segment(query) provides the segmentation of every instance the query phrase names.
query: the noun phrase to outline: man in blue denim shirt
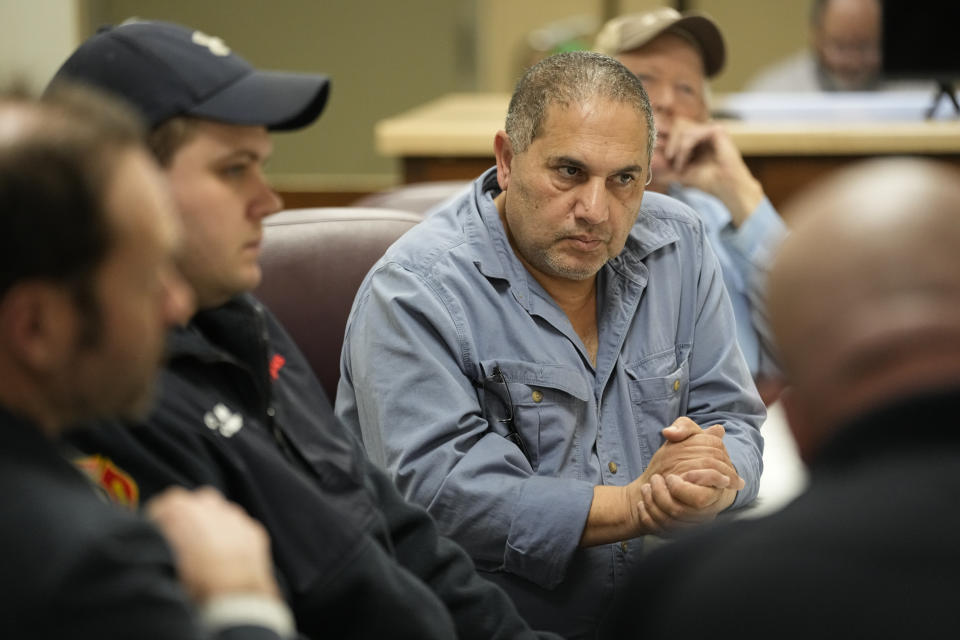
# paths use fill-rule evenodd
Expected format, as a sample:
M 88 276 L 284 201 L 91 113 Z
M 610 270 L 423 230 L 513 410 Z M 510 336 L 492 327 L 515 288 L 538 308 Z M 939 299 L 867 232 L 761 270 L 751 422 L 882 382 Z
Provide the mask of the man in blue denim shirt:
M 641 84 L 625 67 L 603 55 L 579 52 L 550 57 L 527 72 L 513 95 L 505 129 L 494 137 L 497 166 L 480 177 L 470 192 L 425 220 L 394 245 L 361 285 L 347 328 L 337 403 L 337 414 L 361 434 L 369 455 L 391 473 L 404 495 L 428 508 L 441 528 L 467 549 L 483 574 L 507 590 L 527 620 L 570 637 L 592 637 L 617 587 L 630 575 L 642 553 L 641 535 L 707 520 L 726 507 L 747 505 L 756 495 L 761 466 L 760 424 L 765 413 L 735 338 L 733 315 L 716 260 L 695 212 L 665 196 L 644 193 L 655 136 L 651 107 Z
M 765 284 L 772 253 L 787 231 L 783 221 L 766 196 L 760 183 L 752 174 L 725 128 L 710 119 L 708 79 L 723 70 L 726 49 L 720 27 L 707 15 L 690 12 L 682 14 L 667 6 L 649 12 L 629 14 L 610 20 L 596 37 L 595 49 L 616 58 L 641 79 L 653 105 L 658 135 L 652 161 L 652 180 L 648 189 L 674 197 L 691 206 L 701 217 L 720 266 L 735 315 L 738 341 L 764 400 L 770 404 L 780 395 L 781 379 L 766 312 Z

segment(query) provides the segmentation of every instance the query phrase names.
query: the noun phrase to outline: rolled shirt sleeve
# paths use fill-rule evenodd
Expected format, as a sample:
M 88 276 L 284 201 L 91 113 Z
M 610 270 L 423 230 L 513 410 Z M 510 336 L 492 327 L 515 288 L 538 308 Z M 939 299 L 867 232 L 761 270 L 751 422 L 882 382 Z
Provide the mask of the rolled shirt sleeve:
M 732 248 L 737 259 L 746 263 L 740 270 L 744 275 L 754 272 L 765 273 L 768 269 L 774 253 L 787 232 L 786 226 L 770 201 L 765 196 L 750 216 L 739 228 L 733 229 L 729 236 L 728 246 Z
M 764 197 L 742 225 L 734 227 L 730 213 L 722 202 L 715 197 L 695 188 L 673 184 L 669 194 L 690 206 L 701 218 L 712 247 L 716 253 L 735 315 L 738 339 L 753 376 L 778 377 L 780 373 L 766 307 L 766 283 L 769 269 L 775 252 L 787 231 L 786 225 L 767 197 Z
M 768 199 L 765 197 L 744 224 L 736 229 L 727 229 L 721 237 L 725 240 L 732 260 L 739 272 L 744 285 L 744 292 L 749 305 L 751 322 L 759 344 L 759 355 L 758 374 L 777 377 L 780 373 L 777 355 L 766 306 L 766 287 L 769 271 L 775 253 L 787 233 L 787 229 L 782 219 Z

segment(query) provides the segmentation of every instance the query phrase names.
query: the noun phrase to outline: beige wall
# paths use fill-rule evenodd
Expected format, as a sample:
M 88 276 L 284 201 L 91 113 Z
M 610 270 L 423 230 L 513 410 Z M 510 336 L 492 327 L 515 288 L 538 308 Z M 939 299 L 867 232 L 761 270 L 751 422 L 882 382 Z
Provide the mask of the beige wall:
M 807 47 L 808 19 L 812 0 L 697 0 L 692 6 L 711 15 L 720 25 L 723 30 L 728 51 L 727 67 L 713 82 L 714 92 L 728 92 L 740 90 L 756 71 L 768 63 Z
M 35 92 L 43 88 L 51 76 L 80 40 L 80 29 L 76 0 L 0 0 L 0 25 L 4 26 L 0 40 L 0 83 L 5 85 L 13 81 L 22 82 Z
M 477 0 L 477 39 L 478 89 L 489 91 L 511 91 L 523 68 L 533 61 L 537 52 L 529 43 L 528 35 L 538 28 L 543 29 L 543 35 L 549 38 L 548 28 L 559 40 L 565 30 L 571 37 L 578 32 L 576 21 L 585 21 L 589 30 L 601 22 L 602 6 L 600 0 L 560 0 L 524 2 L 513 0 Z
M 478 85 L 480 90 L 510 91 L 531 54 L 527 39 L 529 33 L 546 24 L 554 23 L 561 27 L 574 16 L 593 19 L 598 29 L 605 11 L 614 6 L 616 14 L 648 10 L 675 4 L 666 0 L 526 0 L 477 0 Z M 727 68 L 714 80 L 713 87 L 716 92 L 738 91 L 761 66 L 805 47 L 807 40 L 807 22 L 812 0 L 696 0 L 687 3 L 691 9 L 708 13 L 719 23 L 724 33 L 728 50 Z M 585 38 L 589 47 L 593 38 Z
M 672 3 L 657 0 L 274 0 L 0 0 L 0 19 L 4 25 L 4 37 L 0 39 L 0 72 L 26 74 L 35 86 L 42 86 L 67 54 L 100 23 L 116 23 L 130 16 L 179 21 L 218 35 L 256 65 L 266 68 L 328 72 L 333 78 L 332 102 L 318 123 L 304 132 L 276 136 L 277 152 L 269 170 L 280 188 L 363 190 L 379 188 L 398 179 L 398 162 L 375 154 L 372 126 L 381 119 L 453 91 L 510 91 L 530 54 L 527 35 L 537 28 L 580 17 L 598 27 L 606 13 L 644 10 Z M 728 68 L 715 82 L 716 91 L 736 91 L 761 64 L 805 46 L 807 14 L 811 0 L 698 0 L 688 4 L 712 14 L 725 30 L 730 55 Z
M 565 31 L 572 36 L 584 24 L 593 28 L 582 40 L 584 47 L 592 46 L 593 35 L 607 17 L 604 13 L 617 6 L 621 12 L 646 10 L 667 4 L 664 0 L 621 0 L 617 2 L 598 0 L 477 0 L 477 38 L 478 90 L 511 92 L 523 69 L 543 52 L 531 44 L 530 34 L 546 27 L 559 39 Z
M 216 35 L 258 67 L 302 71 L 324 71 L 333 78 L 331 99 L 320 121 L 305 131 L 275 136 L 276 150 L 269 170 L 280 188 L 363 190 L 384 186 L 397 178 L 396 161 L 376 155 L 372 128 L 376 121 L 451 91 L 473 89 L 472 28 L 461 26 L 472 19 L 472 0 L 313 0 L 90 0 L 90 26 L 105 22 L 115 23 L 131 16 L 181 22 Z

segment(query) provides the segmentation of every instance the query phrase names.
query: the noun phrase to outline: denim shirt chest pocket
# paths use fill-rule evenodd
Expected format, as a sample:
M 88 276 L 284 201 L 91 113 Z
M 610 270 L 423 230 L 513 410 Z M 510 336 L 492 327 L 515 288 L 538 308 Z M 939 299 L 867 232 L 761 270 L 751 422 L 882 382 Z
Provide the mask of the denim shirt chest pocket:
M 624 367 L 627 373 L 630 397 L 639 441 L 646 456 L 651 456 L 662 440 L 660 430 L 668 426 L 678 417 L 686 414 L 688 409 L 689 387 L 689 349 L 678 346 L 646 357 Z
M 529 455 L 529 461 L 534 471 L 543 474 L 559 474 L 565 462 L 577 457 L 582 427 L 591 395 L 589 387 L 581 372 L 567 366 L 499 359 L 481 361 L 480 366 L 484 379 L 484 391 L 483 410 L 490 427 L 502 436 L 508 436 L 510 418 Z

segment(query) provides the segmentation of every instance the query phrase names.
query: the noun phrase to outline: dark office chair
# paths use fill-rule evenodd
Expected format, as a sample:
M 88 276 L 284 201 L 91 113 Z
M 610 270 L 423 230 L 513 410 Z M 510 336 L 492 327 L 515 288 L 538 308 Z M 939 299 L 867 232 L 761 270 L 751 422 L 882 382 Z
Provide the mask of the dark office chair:
M 266 219 L 261 260 L 263 279 L 255 294 L 271 309 L 294 339 L 310 363 L 332 403 L 335 398 L 339 374 L 339 361 L 346 321 L 356 292 L 369 269 L 393 242 L 422 219 L 421 214 L 380 208 L 329 208 L 291 209 Z
M 461 180 L 451 180 L 413 183 L 402 185 L 371 194 L 363 197 L 354 202 L 354 206 L 371 207 L 380 207 L 422 213 L 426 213 L 433 207 L 443 202 L 449 198 L 464 191 L 473 181 Z

